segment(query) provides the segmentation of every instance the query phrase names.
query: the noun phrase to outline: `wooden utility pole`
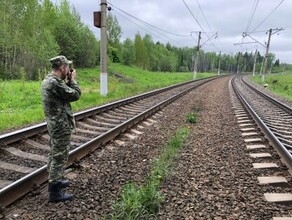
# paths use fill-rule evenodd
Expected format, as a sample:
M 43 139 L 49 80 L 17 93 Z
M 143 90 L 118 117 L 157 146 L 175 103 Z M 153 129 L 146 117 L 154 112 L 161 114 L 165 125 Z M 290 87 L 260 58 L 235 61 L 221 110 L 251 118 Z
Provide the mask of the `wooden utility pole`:
M 100 93 L 102 96 L 106 96 L 108 92 L 108 84 L 107 65 L 107 1 L 105 0 L 101 0 L 101 22 L 100 41 Z
M 200 46 L 201 32 L 199 32 L 198 41 L 197 50 L 195 59 L 194 68 L 194 80 L 195 80 L 197 76 L 196 77 L 197 73 L 198 65 L 199 54 Z

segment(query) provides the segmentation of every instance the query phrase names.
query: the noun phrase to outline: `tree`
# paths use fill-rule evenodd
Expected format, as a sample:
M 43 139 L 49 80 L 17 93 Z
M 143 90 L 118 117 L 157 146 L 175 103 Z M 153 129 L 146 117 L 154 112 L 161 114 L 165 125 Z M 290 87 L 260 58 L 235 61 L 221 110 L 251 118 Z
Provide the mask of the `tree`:
M 43 75 L 48 68 L 49 64 L 48 59 L 61 53 L 74 60 L 77 65 L 89 67 L 97 64 L 98 52 L 98 42 L 92 32 L 81 22 L 80 17 L 74 8 L 72 8 L 67 0 L 61 0 L 59 5 L 55 5 L 49 0 L 1 0 L 0 17 L 2 22 L 0 24 L 0 78 L 5 79 L 11 79 L 20 78 L 22 72 L 22 77 L 32 80 L 39 79 L 39 75 Z
M 154 49 L 154 45 L 151 35 L 147 34 L 146 34 L 143 39 L 143 43 L 145 48 L 145 55 L 146 53 L 145 60 L 145 68 L 149 70 L 152 69 L 152 64 L 154 63 L 152 63 L 155 59 L 153 51 Z
M 99 45 L 95 37 L 88 27 L 82 23 L 79 15 L 74 8 L 72 8 L 67 0 L 62 0 L 60 5 L 57 9 L 57 21 L 53 29 L 54 35 L 57 42 L 60 48 L 60 53 L 73 60 L 76 65 L 82 67 L 89 67 L 95 65 L 97 62 Z
M 135 62 L 137 66 L 142 68 L 145 69 L 146 67 L 146 53 L 144 43 L 142 39 L 140 34 L 138 32 L 135 36 L 135 44 L 134 42 L 135 48 L 135 54 L 136 60 Z
M 280 66 L 280 62 L 279 59 L 276 59 L 275 63 L 274 64 L 275 67 L 279 67 Z
M 91 67 L 97 65 L 99 61 L 99 51 L 100 45 L 98 41 L 96 39 L 94 35 L 87 26 L 81 25 L 80 28 L 80 38 L 81 40 L 77 43 L 78 45 L 78 50 L 76 56 L 77 54 L 76 65 L 79 67 Z
M 110 13 L 109 12 L 107 19 L 107 25 L 108 41 L 111 46 L 115 48 L 118 48 L 120 43 L 120 39 L 122 34 L 121 28 L 116 17 L 117 16 L 114 16 Z
M 121 54 L 122 59 L 122 63 L 126 65 L 130 65 L 134 64 L 136 58 L 135 55 L 135 48 L 134 44 L 130 38 L 127 38 L 124 42 L 122 47 Z

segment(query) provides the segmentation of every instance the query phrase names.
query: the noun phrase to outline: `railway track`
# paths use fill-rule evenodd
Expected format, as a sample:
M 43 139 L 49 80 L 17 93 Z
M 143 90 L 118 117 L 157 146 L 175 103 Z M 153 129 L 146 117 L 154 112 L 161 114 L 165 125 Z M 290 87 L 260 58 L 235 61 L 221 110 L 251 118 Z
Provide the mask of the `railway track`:
M 280 191 L 278 187 L 271 193 L 264 193 L 264 197 L 267 202 L 272 202 L 282 204 L 292 203 L 292 194 L 286 189 L 290 187 L 289 179 L 291 179 L 292 169 L 292 114 L 292 109 L 288 106 L 254 88 L 242 77 L 234 77 L 232 80 L 232 86 L 235 92 L 233 102 L 235 113 L 245 141 L 247 149 L 251 151 L 250 156 L 256 159 L 256 163 L 252 164 L 254 168 L 263 170 L 268 169 L 272 175 L 265 175 L 257 177 L 260 185 L 268 184 L 277 187 L 281 186 Z M 273 147 L 279 156 L 277 159 L 270 154 L 266 152 Z M 277 175 L 277 170 L 288 170 L 287 175 L 283 176 Z M 239 97 L 240 103 L 236 100 L 235 96 Z
M 168 87 L 158 90 L 129 98 L 84 111 L 75 114 L 76 124 L 76 129 L 72 136 L 71 147 L 67 167 L 78 161 L 92 151 L 100 147 L 104 144 L 141 122 L 175 100 L 197 87 L 215 78 L 208 78 Z M 49 138 L 46 127 L 46 123 L 42 123 L 37 125 L 5 134 L 0 135 L 0 198 L 0 203 L 1 207 L 6 207 L 36 187 L 47 181 L 46 161 L 49 150 L 48 144 Z

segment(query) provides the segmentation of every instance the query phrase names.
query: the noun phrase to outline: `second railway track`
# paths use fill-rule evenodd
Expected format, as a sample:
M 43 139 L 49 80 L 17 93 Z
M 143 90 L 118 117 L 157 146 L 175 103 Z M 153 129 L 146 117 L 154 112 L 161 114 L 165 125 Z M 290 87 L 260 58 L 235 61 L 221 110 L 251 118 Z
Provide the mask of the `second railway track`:
M 264 193 L 265 200 L 272 203 L 289 204 L 292 202 L 292 195 L 289 190 L 292 171 L 292 129 L 291 125 L 292 113 L 292 109 L 288 106 L 254 88 L 244 80 L 244 77 L 235 77 L 232 82 L 233 87 L 238 97 L 241 101 L 241 105 L 235 103 L 236 115 L 238 119 L 239 126 L 241 126 L 242 134 L 249 150 L 258 152 L 249 154 L 259 162 L 253 164 L 254 169 L 265 169 L 269 170 L 265 174 L 258 177 L 258 182 L 262 185 L 269 184 L 276 187 L 283 186 L 283 189 L 276 188 L 273 191 Z M 280 171 L 288 170 L 290 174 L 281 172 L 281 176 L 277 170 Z M 268 153 L 272 145 L 274 152 L 272 153 Z M 254 122 L 255 122 L 260 129 L 256 129 Z
M 277 150 L 292 174 L 292 155 L 291 157 L 292 149 L 292 108 L 261 92 L 253 87 L 249 84 L 242 78 L 235 79 L 235 83 L 238 90 L 254 112 L 254 118 L 260 125 L 265 134 L 270 140 L 274 145 Z

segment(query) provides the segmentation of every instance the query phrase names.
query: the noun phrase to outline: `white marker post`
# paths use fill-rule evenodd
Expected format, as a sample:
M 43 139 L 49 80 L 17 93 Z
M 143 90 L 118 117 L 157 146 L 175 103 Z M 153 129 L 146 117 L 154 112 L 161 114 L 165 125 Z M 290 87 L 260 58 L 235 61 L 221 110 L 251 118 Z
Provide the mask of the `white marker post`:
M 101 65 L 100 74 L 100 93 L 102 96 L 106 96 L 108 92 L 108 87 L 107 83 L 108 79 L 107 72 L 107 32 L 106 28 L 107 14 L 106 15 L 107 9 L 107 4 L 106 0 L 101 0 L 101 30 L 100 34 L 101 34 L 100 54 L 100 67 Z

